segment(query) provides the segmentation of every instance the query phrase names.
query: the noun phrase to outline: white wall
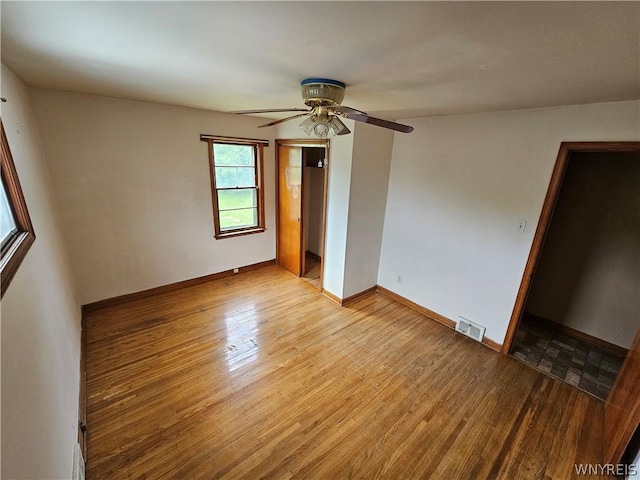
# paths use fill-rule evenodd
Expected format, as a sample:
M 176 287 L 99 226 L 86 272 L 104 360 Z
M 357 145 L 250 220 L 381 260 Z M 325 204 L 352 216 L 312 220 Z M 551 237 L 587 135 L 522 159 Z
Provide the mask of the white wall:
M 322 221 L 324 190 L 324 169 L 320 168 L 305 167 L 305 174 L 307 175 L 308 185 L 307 193 L 309 195 L 307 204 L 308 208 L 306 219 L 307 237 L 307 250 L 318 255 L 322 254 L 321 246 L 322 240 Z
M 529 312 L 623 347 L 629 348 L 640 325 L 640 272 L 637 265 L 640 260 L 640 154 L 604 154 L 583 153 L 572 155 L 563 182 L 552 220 L 538 264 L 525 309 Z
M 168 284 L 275 258 L 274 167 L 273 145 L 265 149 L 264 170 L 267 232 L 219 240 L 214 240 L 207 144 L 199 140 L 199 134 L 271 139 L 269 130 L 256 129 L 262 120 L 251 117 L 88 95 L 36 89 L 32 95 L 47 161 L 60 206 L 62 224 L 70 251 L 73 269 L 83 304 Z
M 378 282 L 382 286 L 453 320 L 462 315 L 487 327 L 486 336 L 501 343 L 504 338 L 560 143 L 564 141 L 621 140 L 640 140 L 639 102 L 619 102 L 492 113 L 436 117 L 407 120 L 416 130 L 408 135 L 395 135 Z M 519 218 L 528 222 L 525 234 L 518 233 L 514 227 Z M 396 282 L 397 275 L 403 276 L 402 285 Z
M 360 123 L 355 128 L 350 192 L 344 290 L 343 298 L 356 294 L 376 285 L 377 281 L 388 186 L 391 157 L 394 135 L 393 131 Z
M 70 479 L 72 468 L 72 449 L 77 440 L 78 407 L 79 403 L 80 309 L 62 235 L 62 228 L 43 155 L 37 128 L 26 87 L 3 64 L 1 94 L 8 99 L 0 108 L 4 126 L 35 232 L 36 239 L 8 288 L 1 302 L 1 356 L 2 478 Z

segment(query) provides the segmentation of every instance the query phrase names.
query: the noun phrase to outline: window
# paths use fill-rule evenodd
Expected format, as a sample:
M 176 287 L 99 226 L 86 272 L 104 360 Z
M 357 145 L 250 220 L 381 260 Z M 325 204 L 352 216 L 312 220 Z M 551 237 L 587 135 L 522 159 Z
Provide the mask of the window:
M 263 140 L 206 136 L 202 135 L 201 139 L 207 141 L 209 145 L 209 155 L 212 189 L 212 200 L 214 215 L 215 238 L 220 239 L 234 236 L 261 232 L 265 231 L 264 224 L 263 168 L 263 147 L 269 143 Z
M 0 211 L 1 259 L 0 263 L 1 267 L 0 279 L 1 287 L 1 295 L 3 296 L 15 273 L 35 239 L 35 236 L 10 150 L 3 125 L 0 120 L 2 186 L 0 196 Z

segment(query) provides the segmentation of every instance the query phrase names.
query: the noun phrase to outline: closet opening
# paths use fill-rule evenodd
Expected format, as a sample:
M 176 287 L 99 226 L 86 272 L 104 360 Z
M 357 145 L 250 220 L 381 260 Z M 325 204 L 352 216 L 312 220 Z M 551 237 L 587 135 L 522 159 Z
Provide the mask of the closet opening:
M 277 180 L 277 209 L 276 262 L 294 274 L 306 280 L 321 290 L 324 266 L 324 248 L 329 149 L 329 140 L 276 140 L 277 148 L 276 160 Z

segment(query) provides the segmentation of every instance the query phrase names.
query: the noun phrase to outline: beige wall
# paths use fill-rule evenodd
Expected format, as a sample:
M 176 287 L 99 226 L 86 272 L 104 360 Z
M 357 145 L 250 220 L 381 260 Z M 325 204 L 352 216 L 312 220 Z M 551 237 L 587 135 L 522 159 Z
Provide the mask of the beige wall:
M 583 154 L 572 154 L 526 305 L 527 311 L 623 347 L 629 348 L 640 325 L 640 272 L 638 268 L 640 259 L 640 154 Z
M 307 243 L 307 250 L 317 255 L 321 255 L 322 225 L 323 198 L 324 184 L 324 170 L 321 168 L 306 167 L 308 183 L 308 192 L 309 196 L 308 203 L 307 221 L 306 226 L 308 228 Z
M 308 185 L 308 179 L 310 175 L 310 167 L 303 166 L 303 175 L 305 186 L 304 191 L 303 206 L 304 214 L 303 212 L 304 222 L 304 243 L 306 250 L 309 250 L 309 226 L 310 204 L 310 195 L 311 191 Z
M 2 119 L 36 235 L 36 240 L 21 265 L 1 302 L 1 421 L 2 477 L 8 479 L 70 479 L 72 469 L 72 448 L 77 441 L 80 341 L 80 309 L 62 235 L 63 225 L 60 221 L 27 89 L 9 70 L 2 66 L 1 95 L 8 100 L 1 107 Z
M 412 134 L 395 136 L 380 263 L 378 284 L 455 321 L 460 315 L 486 326 L 486 336 L 501 343 L 505 335 L 559 147 L 562 141 L 640 140 L 640 103 L 636 101 L 560 107 L 466 115 L 458 115 L 406 120 L 416 128 Z M 529 222 L 523 235 L 515 229 L 519 219 Z M 403 283 L 397 283 L 397 276 L 403 276 Z
M 73 269 L 83 304 L 172 283 L 275 258 L 274 169 L 273 144 L 265 149 L 265 173 L 266 232 L 221 240 L 214 240 L 209 167 L 206 143 L 199 140 L 200 134 L 272 139 L 270 130 L 257 130 L 263 119 L 104 97 L 37 89 L 32 94 L 46 158 L 60 206 L 62 224 L 70 251 Z

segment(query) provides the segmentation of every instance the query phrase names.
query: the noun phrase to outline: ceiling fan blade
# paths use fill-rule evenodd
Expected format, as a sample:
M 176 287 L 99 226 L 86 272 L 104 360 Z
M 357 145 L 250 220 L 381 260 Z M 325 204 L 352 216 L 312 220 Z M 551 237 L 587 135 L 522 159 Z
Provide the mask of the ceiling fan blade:
M 303 113 L 287 117 L 283 119 L 278 120 L 265 124 L 259 126 L 258 128 L 267 127 L 279 124 L 299 117 L 308 115 L 309 113 L 310 112 L 305 110 L 305 113 Z
M 308 112 L 308 109 L 294 108 L 290 108 L 286 109 L 272 109 L 254 110 L 232 111 L 227 113 L 240 114 L 252 114 L 269 113 L 290 112 L 297 111 L 301 111 Z
M 329 107 L 327 108 L 331 110 L 334 112 L 342 114 L 346 114 L 350 113 L 355 114 L 367 115 L 366 112 L 342 105 L 337 105 L 339 106 Z
M 390 129 L 404 133 L 411 133 L 414 129 L 413 127 L 390 121 L 374 117 L 371 117 L 365 114 L 353 113 L 348 113 L 343 115 L 349 119 L 374 125 Z

